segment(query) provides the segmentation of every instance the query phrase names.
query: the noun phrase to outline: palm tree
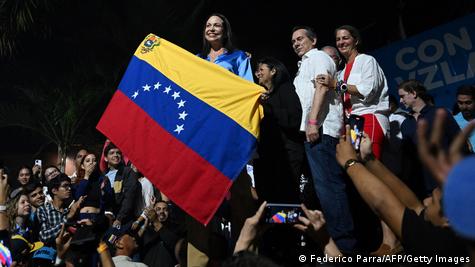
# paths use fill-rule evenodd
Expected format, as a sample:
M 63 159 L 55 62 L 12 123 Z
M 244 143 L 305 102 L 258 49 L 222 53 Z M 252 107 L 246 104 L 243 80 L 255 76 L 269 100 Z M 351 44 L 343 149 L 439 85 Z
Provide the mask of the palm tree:
M 94 127 L 97 122 L 98 109 L 101 110 L 104 106 L 104 100 L 109 98 L 111 91 L 103 89 L 111 86 L 107 84 L 92 84 L 89 82 L 82 82 L 78 79 L 75 79 L 61 86 L 46 87 L 45 85 L 34 88 L 22 87 L 17 87 L 22 99 L 15 103 L 7 103 L 0 105 L 0 127 L 16 126 L 28 129 L 40 134 L 45 137 L 51 142 L 57 145 L 58 153 L 58 161 L 63 171 L 64 169 L 66 156 L 72 145 L 76 143 L 79 137 Z
M 57 0 L 0 0 L 0 57 L 11 58 L 18 52 L 19 44 L 28 35 L 33 35 L 36 37 L 45 38 L 50 36 L 51 29 L 51 25 L 45 21 L 48 13 L 54 11 Z

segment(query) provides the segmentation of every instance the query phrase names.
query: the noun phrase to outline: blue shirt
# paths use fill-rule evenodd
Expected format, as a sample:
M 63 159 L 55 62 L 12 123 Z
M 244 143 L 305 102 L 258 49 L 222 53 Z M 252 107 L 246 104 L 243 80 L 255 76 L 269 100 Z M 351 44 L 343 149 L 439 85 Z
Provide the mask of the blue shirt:
M 235 50 L 231 53 L 227 52 L 218 56 L 213 63 L 219 65 L 237 75 L 249 81 L 254 82 L 250 59 L 243 51 L 239 50 Z M 207 61 L 211 61 L 209 55 L 205 58 L 200 55 L 199 56 Z
M 114 183 L 116 175 L 118 171 L 117 169 L 112 169 L 110 170 L 105 174 L 108 178 L 110 182 L 111 187 L 113 188 Z
M 463 116 L 462 112 L 459 112 L 458 114 L 454 116 L 454 118 L 457 123 L 461 129 L 465 128 L 469 122 Z M 472 147 L 473 148 L 474 148 L 475 142 L 475 130 L 470 136 L 469 140 Z

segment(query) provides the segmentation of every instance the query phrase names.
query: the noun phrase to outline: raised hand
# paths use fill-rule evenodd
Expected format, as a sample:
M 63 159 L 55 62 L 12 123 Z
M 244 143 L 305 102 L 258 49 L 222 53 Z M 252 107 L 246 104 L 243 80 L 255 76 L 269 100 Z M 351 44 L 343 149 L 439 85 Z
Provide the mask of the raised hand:
M 304 212 L 306 216 L 306 217 L 299 216 L 300 224 L 295 224 L 294 227 L 308 234 L 313 238 L 315 239 L 319 238 L 317 236 L 319 231 L 326 223 L 325 219 L 322 212 L 318 210 L 310 210 L 303 204 L 301 204 L 301 207 Z
M 468 124 L 457 136 L 453 141 L 448 151 L 444 151 L 441 144 L 444 128 L 444 122 L 448 112 L 440 108 L 436 113 L 432 131 L 429 139 L 425 136 L 428 129 L 428 125 L 426 121 L 422 120 L 418 122 L 417 136 L 418 138 L 418 150 L 421 161 L 431 172 L 434 177 L 440 184 L 444 184 L 447 176 L 452 167 L 463 157 L 462 150 L 475 126 L 475 122 L 473 121 Z
M 340 136 L 339 144 L 337 145 L 336 150 L 336 158 L 339 164 L 339 165 L 343 167 L 348 160 L 353 159 L 357 159 L 357 155 L 355 150 L 352 144 L 351 143 L 350 130 L 350 126 L 346 124 L 345 129 L 345 135 Z

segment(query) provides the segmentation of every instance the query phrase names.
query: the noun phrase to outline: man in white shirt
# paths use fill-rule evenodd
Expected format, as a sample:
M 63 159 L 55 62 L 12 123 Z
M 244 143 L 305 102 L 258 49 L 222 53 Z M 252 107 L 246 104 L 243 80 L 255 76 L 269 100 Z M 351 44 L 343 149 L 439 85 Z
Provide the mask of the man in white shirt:
M 294 27 L 292 33 L 292 46 L 295 52 L 301 59 L 299 63 L 299 69 L 294 81 L 295 88 L 300 100 L 303 112 L 300 130 L 305 132 L 306 137 L 305 150 L 314 181 L 316 191 L 320 201 L 327 223 L 328 231 L 341 250 L 346 253 L 354 253 L 356 246 L 356 240 L 354 236 L 354 229 L 353 220 L 351 216 L 343 171 L 336 161 L 336 147 L 343 125 L 343 109 L 340 96 L 335 91 L 323 86 L 315 81 L 316 77 L 321 74 L 335 76 L 336 72 L 336 67 L 334 62 L 328 54 L 316 48 L 317 38 L 313 29 L 305 26 Z
M 116 241 L 115 246 L 116 250 L 115 255 L 112 259 L 116 267 L 146 267 L 148 266 L 140 262 L 133 262 L 131 258 L 133 254 L 139 247 L 136 240 L 134 236 L 129 233 L 125 233 Z

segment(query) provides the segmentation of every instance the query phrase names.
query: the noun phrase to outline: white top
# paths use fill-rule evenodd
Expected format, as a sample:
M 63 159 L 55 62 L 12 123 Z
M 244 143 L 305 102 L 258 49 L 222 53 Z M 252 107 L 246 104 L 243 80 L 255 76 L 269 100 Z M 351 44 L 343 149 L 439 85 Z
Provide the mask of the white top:
M 375 59 L 371 56 L 364 54 L 359 54 L 356 57 L 347 81 L 347 84 L 356 86 L 360 94 L 363 95 L 363 99 L 352 95 L 351 98 L 352 109 L 351 113 L 356 115 L 375 114 L 385 135 L 389 129 L 389 121 L 388 117 L 389 113 L 389 108 L 388 85 L 383 71 Z M 343 80 L 346 67 L 339 75 L 339 80 Z
M 116 267 L 148 267 L 146 264 L 138 262 L 133 262 L 130 257 L 126 256 L 114 256 L 116 257 L 112 257 L 113 262 Z
M 391 124 L 394 122 L 394 127 L 390 129 L 391 131 L 391 136 L 395 136 L 394 137 L 402 140 L 403 136 L 402 137 L 401 126 L 402 124 L 406 118 L 404 115 L 400 114 L 393 113 L 389 115 L 389 120 Z
M 153 185 L 148 178 L 144 177 L 138 179 L 140 183 L 142 188 L 142 192 L 143 204 L 144 206 L 139 209 L 140 210 L 151 205 L 151 199 L 154 195 L 154 189 Z
M 306 126 L 308 119 L 308 115 L 311 110 L 315 89 L 312 81 L 318 74 L 329 74 L 335 77 L 336 69 L 334 61 L 324 52 L 314 48 L 307 52 L 299 63 L 299 69 L 294 81 L 294 85 L 302 106 L 302 119 L 300 129 L 301 131 L 305 131 Z M 336 94 L 334 90 L 330 90 L 326 95 L 326 99 L 322 102 L 322 107 L 317 118 L 319 125 L 323 125 L 323 134 L 329 135 L 333 137 L 337 137 L 339 136 L 343 121 L 343 111 L 340 97 Z

